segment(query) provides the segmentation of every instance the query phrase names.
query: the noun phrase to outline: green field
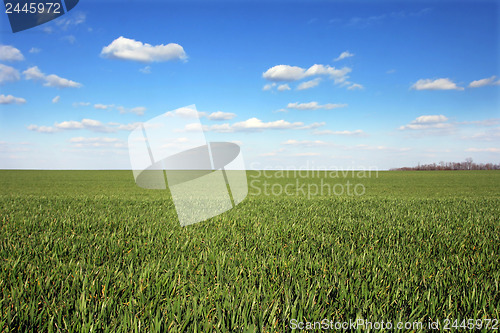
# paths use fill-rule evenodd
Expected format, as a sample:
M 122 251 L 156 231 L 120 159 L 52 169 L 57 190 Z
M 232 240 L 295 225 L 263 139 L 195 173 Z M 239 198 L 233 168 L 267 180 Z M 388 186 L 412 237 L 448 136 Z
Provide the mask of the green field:
M 337 177 L 327 173 L 305 175 L 250 171 L 246 174 L 251 185 L 248 197 L 234 209 L 206 221 L 186 227 L 179 227 L 174 206 L 168 191 L 142 189 L 136 186 L 130 171 L 0 171 L 0 331 L 12 331 L 207 332 L 284 332 L 290 330 L 291 320 L 315 322 L 324 319 L 339 321 L 361 319 L 408 322 L 453 319 L 500 319 L 500 171 L 482 171 L 378 172 L 363 178 L 351 173 Z M 362 184 L 364 195 L 306 194 L 289 189 L 294 195 L 264 195 L 264 185 L 277 190 L 288 184 L 328 184 Z

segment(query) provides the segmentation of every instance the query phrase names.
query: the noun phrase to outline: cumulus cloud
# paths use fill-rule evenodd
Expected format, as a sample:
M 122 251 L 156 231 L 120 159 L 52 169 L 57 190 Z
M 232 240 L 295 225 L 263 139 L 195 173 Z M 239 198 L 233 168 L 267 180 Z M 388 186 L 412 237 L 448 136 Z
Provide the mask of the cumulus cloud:
M 60 100 L 60 96 L 59 95 L 57 96 L 52 99 L 52 103 L 54 103 L 54 104 L 59 102 Z
M 303 78 L 305 74 L 305 69 L 297 66 L 283 65 L 277 65 L 270 68 L 265 72 L 263 74 L 263 78 L 270 81 L 294 81 L 299 80 Z
M 279 85 L 277 89 L 278 91 L 282 91 L 291 90 L 291 89 L 288 84 L 283 84 Z
M 0 43 L 0 60 L 3 61 L 20 61 L 24 60 L 24 57 L 21 51 L 14 47 L 9 45 L 1 45 Z
M 345 51 L 341 53 L 338 57 L 334 59 L 334 61 L 338 61 L 342 60 L 346 58 L 352 57 L 355 55 L 353 54 L 348 51 Z
M 349 78 L 348 74 L 352 71 L 350 67 L 336 68 L 329 65 L 315 64 L 306 69 L 301 67 L 280 64 L 270 68 L 262 74 L 262 77 L 267 80 L 273 82 L 264 85 L 263 90 L 272 90 L 272 88 L 276 86 L 276 82 L 293 82 L 312 77 L 316 77 L 315 79 L 303 82 L 297 87 L 297 90 L 303 90 L 312 88 L 318 85 L 321 79 L 321 76 L 325 76 L 334 81 L 334 83 L 343 86 L 351 85 L 352 89 L 362 87 L 361 85 L 352 83 L 347 80 Z M 277 88 L 279 91 L 288 90 L 288 84 L 283 84 Z
M 24 71 L 23 74 L 26 80 L 32 80 L 45 81 L 44 86 L 50 87 L 63 88 L 79 88 L 83 85 L 80 83 L 60 77 L 54 74 L 46 75 L 36 66 L 33 66 Z
M 237 116 L 233 113 L 228 113 L 220 111 L 216 111 L 218 112 L 214 112 L 207 116 L 208 119 L 211 120 L 219 121 L 222 120 L 230 120 Z
M 34 47 L 32 47 L 29 51 L 29 53 L 35 54 L 41 52 L 41 49 Z
M 3 84 L 7 82 L 14 82 L 19 80 L 20 79 L 20 75 L 18 71 L 14 68 L 6 65 L 0 64 L 0 84 Z
M 429 79 L 421 79 L 411 86 L 411 89 L 416 90 L 464 90 L 464 88 L 457 86 L 454 82 L 447 78 L 440 78 L 435 80 Z
M 307 81 L 300 83 L 298 87 L 297 86 L 297 90 L 304 90 L 312 88 L 318 86 L 321 80 L 321 78 L 315 78 L 315 79 Z
M 490 85 L 500 85 L 500 80 L 496 81 L 495 82 L 496 76 L 492 76 L 492 77 L 473 81 L 470 83 L 468 87 L 471 88 L 477 88 Z
M 187 58 L 185 51 L 181 45 L 174 43 L 155 45 L 155 46 L 121 36 L 102 49 L 101 56 L 106 58 L 137 61 L 146 63 L 155 62 L 160 62 L 172 60 L 186 60 Z
M 443 129 L 450 128 L 452 125 L 449 123 L 447 123 L 448 119 L 445 115 L 424 115 L 419 117 L 418 117 L 412 121 L 408 124 L 400 127 L 399 130 L 408 130 L 406 129 L 415 130 L 438 129 Z
M 313 101 L 314 102 L 304 103 L 297 103 L 299 102 L 292 103 L 288 103 L 287 108 L 291 109 L 304 110 L 330 109 L 345 107 L 348 105 L 346 104 L 333 104 L 329 103 L 327 104 L 321 105 L 317 102 Z
M 15 97 L 12 95 L 7 95 L 1 94 L 0 97 L 0 104 L 22 104 L 26 103 L 26 100 L 23 98 Z

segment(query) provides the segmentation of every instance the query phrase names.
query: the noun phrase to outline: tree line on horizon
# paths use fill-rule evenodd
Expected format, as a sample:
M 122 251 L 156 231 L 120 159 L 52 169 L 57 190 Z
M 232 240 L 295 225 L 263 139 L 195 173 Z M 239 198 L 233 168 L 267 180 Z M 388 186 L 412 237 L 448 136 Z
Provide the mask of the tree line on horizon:
M 389 170 L 398 171 L 419 171 L 442 170 L 500 170 L 500 164 L 488 163 L 474 163 L 472 158 L 467 158 L 462 162 L 446 162 L 442 161 L 437 164 L 436 163 L 428 164 L 418 164 L 418 166 L 412 167 L 408 167 L 394 168 Z

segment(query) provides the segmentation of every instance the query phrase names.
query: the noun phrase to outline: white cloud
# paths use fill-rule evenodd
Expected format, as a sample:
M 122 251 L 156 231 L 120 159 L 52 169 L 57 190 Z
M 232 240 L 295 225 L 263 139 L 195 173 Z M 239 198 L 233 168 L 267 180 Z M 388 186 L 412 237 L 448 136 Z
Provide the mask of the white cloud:
M 77 12 L 72 15 L 66 15 L 65 17 L 58 18 L 55 22 L 62 30 L 66 30 L 72 26 L 76 26 L 82 24 L 86 21 L 86 14 L 82 12 Z M 67 17 L 66 16 L 70 16 L 69 18 Z
M 338 57 L 334 59 L 334 61 L 338 61 L 349 57 L 353 57 L 355 55 L 353 54 L 348 51 L 345 51 L 341 53 Z
M 184 131 L 190 131 L 202 129 L 205 131 L 209 131 L 222 133 L 243 132 L 259 132 L 265 130 L 289 130 L 287 129 L 301 130 L 315 128 L 325 125 L 322 123 L 315 123 L 306 125 L 302 122 L 289 122 L 285 120 L 279 120 L 266 122 L 254 117 L 241 122 L 239 122 L 232 124 L 224 123 L 226 124 L 217 124 L 209 126 L 198 124 L 200 123 L 189 124 L 185 126 Z
M 54 103 L 54 104 L 59 102 L 60 100 L 60 96 L 59 95 L 57 96 L 52 99 L 52 103 Z
M 316 122 L 311 124 L 302 126 L 297 129 L 305 130 L 309 129 L 313 129 L 324 126 L 327 123 L 323 122 Z
M 129 108 L 125 108 L 122 106 L 118 106 L 117 109 L 121 114 L 132 113 L 136 114 L 137 115 L 142 116 L 146 110 L 146 107 L 141 106 L 128 109 Z
M 437 129 L 443 129 L 450 128 L 452 125 L 449 123 L 447 123 L 448 119 L 445 115 L 423 115 L 410 122 L 409 124 L 402 126 L 398 129 L 403 130 L 409 129 L 412 130 L 416 130 Z
M 272 89 L 272 88 L 276 86 L 276 83 L 271 83 L 273 84 L 265 84 L 262 89 L 264 91 L 268 91 Z
M 7 95 L 1 94 L 0 97 L 0 104 L 22 104 L 26 103 L 26 100 L 23 98 L 15 97 L 12 95 Z
M 282 91 L 291 90 L 291 89 L 288 84 L 281 84 L 283 85 L 279 85 L 277 89 L 278 91 Z
M 268 129 L 288 129 L 300 127 L 304 125 L 302 122 L 298 122 L 292 123 L 284 120 L 280 120 L 268 122 L 264 122 L 259 119 L 254 117 L 242 122 L 239 122 L 232 125 L 232 129 L 236 131 L 250 131 Z
M 487 152 L 500 153 L 500 148 L 490 147 L 492 148 L 469 148 L 465 150 L 468 152 Z
M 322 146 L 329 145 L 329 143 L 325 142 L 326 141 L 316 140 L 313 141 L 309 140 L 303 140 L 303 141 L 292 139 L 290 139 L 286 141 L 281 143 L 283 145 L 295 146 L 312 147 Z
M 88 106 L 92 103 L 88 102 L 74 102 L 73 104 L 72 102 L 73 107 L 86 106 Z
M 69 140 L 73 145 L 74 147 L 81 148 L 93 148 L 106 147 L 121 148 L 125 148 L 126 144 L 121 140 L 117 138 L 105 137 L 92 137 L 88 138 L 84 137 L 74 137 Z
M 29 51 L 29 53 L 31 53 L 35 54 L 41 52 L 41 49 L 34 47 L 32 47 Z
M 315 78 L 315 79 L 303 82 L 297 87 L 297 90 L 304 90 L 312 88 L 318 86 L 321 80 L 321 78 Z
M 301 80 L 309 77 L 320 76 L 326 76 L 333 80 L 335 84 L 340 84 L 344 86 L 352 83 L 346 80 L 350 77 L 347 75 L 351 72 L 351 68 L 345 67 L 339 69 L 328 65 L 315 64 L 307 69 L 298 66 L 282 65 L 277 65 L 268 69 L 267 71 L 262 74 L 263 78 L 269 81 L 273 81 L 275 82 L 264 85 L 263 90 L 271 90 L 276 84 L 276 82 L 281 82 L 286 81 L 291 82 Z M 301 90 L 313 88 L 319 84 L 321 78 L 317 77 L 313 80 L 302 82 L 297 88 L 297 90 Z M 289 90 L 290 87 L 286 84 L 278 86 L 279 91 Z
M 315 64 L 308 69 L 305 73 L 305 77 L 313 76 L 318 75 L 328 75 L 332 79 L 333 79 L 336 84 L 343 83 L 348 78 L 347 74 L 351 72 L 351 68 L 346 67 L 340 68 L 342 69 L 337 69 L 328 65 Z
M 291 109 L 304 110 L 308 110 L 327 109 L 333 109 L 338 108 L 345 107 L 348 105 L 346 104 L 332 104 L 330 103 L 322 105 L 318 104 L 318 102 L 312 101 L 314 102 L 304 103 L 297 103 L 299 102 L 292 103 L 288 103 L 287 108 Z
M 45 77 L 46 84 L 45 82 L 44 86 L 50 87 L 65 88 L 80 88 L 82 85 L 80 83 L 57 76 L 57 75 L 52 74 Z
M 208 119 L 213 120 L 230 120 L 237 116 L 233 113 L 228 113 L 220 111 L 216 111 L 218 112 L 214 112 L 207 116 Z
M 56 128 L 47 126 L 30 125 L 26 127 L 28 130 L 35 131 L 41 133 L 54 133 L 58 131 Z
M 0 45 L 0 60 L 3 61 L 20 61 L 24 60 L 24 57 L 21 51 L 14 47 L 9 45 Z
M 175 43 L 171 43 L 164 45 L 163 44 L 154 46 L 121 36 L 113 41 L 112 43 L 102 48 L 101 56 L 106 58 L 128 60 L 143 62 L 160 62 L 172 60 L 183 60 L 187 59 L 186 53 L 181 45 Z
M 69 42 L 70 44 L 74 44 L 76 41 L 76 37 L 73 35 L 69 35 L 61 37 L 61 40 Z
M 108 105 L 102 104 L 94 104 L 94 108 L 96 109 L 105 110 L 115 107 L 114 106 L 113 104 Z
M 321 153 L 310 152 L 307 152 L 303 153 L 296 153 L 291 156 L 295 156 L 298 157 L 313 156 L 319 156 L 320 154 Z
M 3 84 L 7 82 L 14 82 L 19 80 L 20 79 L 20 75 L 18 71 L 15 68 L 1 64 L 0 65 L 0 84 Z
M 470 137 L 464 138 L 466 139 L 470 139 L 486 141 L 495 141 L 500 140 L 500 127 L 496 128 L 481 132 L 475 134 Z
M 263 74 L 263 78 L 270 81 L 295 81 L 303 78 L 305 73 L 305 69 L 296 66 L 282 65 L 277 65 L 270 68 L 265 72 Z
M 352 84 L 346 89 L 351 90 L 362 89 L 364 88 L 363 85 L 354 83 Z
M 139 69 L 140 72 L 144 74 L 150 74 L 151 72 L 151 66 L 147 65 L 149 66 L 145 66 L 144 68 Z
M 478 80 L 472 81 L 469 85 L 470 88 L 476 88 L 491 85 L 500 85 L 500 80 L 496 81 L 495 82 L 496 76 L 491 76 L 490 78 L 486 78 Z
M 204 112 L 199 112 L 191 108 L 187 107 L 184 107 L 177 109 L 174 111 L 170 111 L 165 114 L 165 116 L 170 117 L 178 116 L 184 118 L 197 118 L 202 117 L 206 115 Z
M 421 79 L 411 86 L 411 89 L 418 90 L 464 90 L 464 88 L 462 87 L 457 86 L 454 82 L 447 78 L 440 78 L 435 80 L 429 79 Z
M 134 129 L 139 123 L 125 124 L 115 123 L 111 123 L 105 124 L 100 121 L 92 119 L 83 119 L 80 121 L 74 121 L 74 120 L 59 122 L 55 122 L 53 126 L 47 126 L 29 125 L 27 128 L 30 130 L 42 133 L 52 133 L 69 130 L 88 130 L 94 132 L 107 133 L 111 132 L 115 132 L 119 130 L 124 130 L 129 131 Z
M 349 131 L 350 130 L 338 131 L 326 130 L 318 131 L 314 131 L 313 134 L 318 135 L 335 135 L 354 136 L 365 136 L 366 134 L 363 130 L 357 129 L 359 130 Z
M 80 83 L 60 77 L 54 74 L 46 75 L 36 66 L 34 66 L 29 68 L 23 72 L 26 80 L 40 80 L 45 81 L 44 86 L 50 87 L 65 88 L 79 88 L 82 86 Z

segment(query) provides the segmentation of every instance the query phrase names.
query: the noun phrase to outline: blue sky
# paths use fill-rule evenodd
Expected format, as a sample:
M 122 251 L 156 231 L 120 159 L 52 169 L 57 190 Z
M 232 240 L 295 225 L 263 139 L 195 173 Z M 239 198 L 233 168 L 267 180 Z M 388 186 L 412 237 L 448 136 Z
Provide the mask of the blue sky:
M 5 13 L 0 16 L 0 168 L 85 169 L 129 169 L 130 165 L 127 148 L 127 139 L 131 129 L 139 123 L 180 107 L 196 104 L 208 141 L 232 141 L 241 145 L 247 168 L 389 168 L 444 161 L 461 161 L 470 156 L 474 161 L 500 163 L 500 138 L 499 3 L 492 1 L 380 1 L 375 3 L 363 1 L 205 1 L 81 1 L 71 12 L 41 26 L 13 34 Z

